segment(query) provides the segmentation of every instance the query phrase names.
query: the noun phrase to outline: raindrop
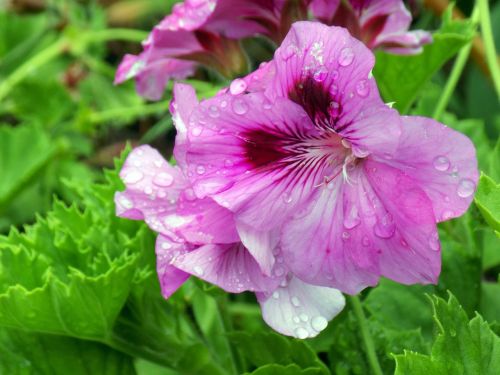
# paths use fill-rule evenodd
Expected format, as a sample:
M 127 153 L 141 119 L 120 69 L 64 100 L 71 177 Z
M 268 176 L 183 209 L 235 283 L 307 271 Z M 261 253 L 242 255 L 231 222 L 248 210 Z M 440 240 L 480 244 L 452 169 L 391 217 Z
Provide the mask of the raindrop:
M 169 174 L 165 172 L 161 172 L 153 178 L 153 183 L 159 186 L 163 187 L 167 187 L 173 184 L 174 178 Z
M 370 89 L 368 84 L 367 80 L 362 80 L 358 82 L 356 86 L 356 91 L 360 97 L 366 97 L 368 94 Z
M 230 93 L 233 95 L 237 95 L 242 93 L 246 90 L 247 86 L 246 82 L 242 79 L 238 78 L 234 80 L 233 80 L 230 86 Z
M 443 212 L 442 217 L 443 220 L 448 220 L 450 219 L 454 216 L 454 212 L 449 210 L 447 210 Z
M 191 129 L 191 134 L 194 136 L 200 136 L 202 132 L 202 128 L 198 126 L 199 127 L 195 127 Z
M 194 272 L 199 276 L 202 276 L 204 273 L 203 268 L 199 266 L 195 266 L 194 268 Z
M 248 110 L 248 106 L 244 101 L 240 99 L 237 99 L 233 101 L 232 106 L 233 110 L 236 114 L 241 115 L 245 114 Z
M 351 48 L 347 47 L 343 49 L 342 50 L 339 57 L 338 62 L 340 65 L 345 67 L 350 65 L 353 62 L 354 58 L 354 54 Z
M 294 316 L 293 319 L 294 323 L 298 324 L 299 322 L 300 324 L 300 318 L 298 316 Z
M 429 238 L 429 245 L 431 249 L 431 250 L 438 251 L 439 251 L 440 247 L 440 245 L 439 238 L 437 233 L 433 233 Z
M 172 246 L 171 244 L 167 242 L 163 242 L 161 245 L 161 248 L 165 250 L 167 250 L 171 248 Z
M 294 332 L 296 337 L 300 339 L 306 339 L 309 335 L 308 331 L 305 328 L 301 327 L 297 327 Z
M 307 322 L 309 320 L 309 316 L 307 314 L 303 313 L 302 312 L 299 316 L 300 318 L 303 322 Z
M 293 306 L 298 307 L 300 306 L 300 300 L 296 297 L 295 296 L 291 298 L 291 302 Z
M 370 242 L 371 243 L 368 237 L 366 236 L 365 235 L 362 239 L 362 244 L 367 247 L 368 246 L 370 246 Z
M 386 214 L 382 219 L 383 220 L 377 221 L 377 222 L 373 228 L 374 232 L 375 235 L 381 238 L 390 238 L 394 235 L 395 231 L 395 225 L 392 220 L 392 216 L 390 214 Z
M 345 216 L 344 221 L 344 225 L 347 229 L 351 229 L 356 227 L 356 226 L 360 224 L 361 221 L 358 214 L 358 210 L 356 206 L 352 205 L 350 210 L 348 214 L 348 215 Z
M 320 66 L 313 75 L 313 79 L 317 82 L 323 82 L 326 78 L 328 74 L 328 73 L 327 69 L 323 66 Z
M 336 95 L 338 92 L 338 86 L 336 84 L 332 84 L 329 89 L 329 93 L 332 95 Z
M 342 238 L 345 242 L 346 241 L 350 238 L 350 234 L 348 232 L 344 231 L 342 234 Z
M 221 108 L 226 108 L 227 106 L 227 101 L 223 100 L 220 105 Z
M 135 169 L 130 171 L 124 176 L 124 182 L 127 183 L 134 184 L 140 181 L 143 177 L 143 173 Z
M 279 299 L 280 296 L 278 291 L 274 291 L 272 294 L 272 297 L 275 299 Z
M 448 170 L 450 166 L 450 162 L 448 158 L 444 156 L 436 156 L 438 157 L 434 158 L 433 163 L 434 168 L 439 171 L 446 171 Z
M 457 192 L 458 196 L 462 198 L 466 198 L 470 196 L 474 193 L 475 189 L 475 184 L 472 180 L 468 179 L 461 179 L 458 185 Z
M 202 165 L 198 165 L 196 168 L 196 170 L 197 174 L 201 175 L 205 173 L 206 170 L 204 166 Z
M 209 116 L 213 118 L 215 118 L 219 117 L 219 110 L 217 106 L 213 105 L 212 104 L 209 108 Z
M 274 270 L 275 276 L 279 277 L 283 276 L 285 272 L 283 268 L 284 267 L 278 266 L 277 268 L 276 266 L 275 272 Z
M 144 193 L 148 195 L 152 194 L 153 190 L 150 186 L 148 186 L 144 188 Z
M 286 203 L 291 203 L 292 201 L 292 196 L 288 193 L 284 193 L 283 196 L 283 201 Z
M 297 48 L 295 45 L 291 44 L 290 44 L 283 50 L 282 51 L 282 56 L 283 60 L 287 61 L 288 60 L 297 53 Z
M 123 196 L 120 199 L 120 204 L 127 209 L 129 209 L 133 208 L 134 205 L 132 201 L 127 198 Z
M 328 323 L 327 319 L 322 316 L 317 316 L 313 318 L 312 317 L 311 324 L 312 328 L 316 331 L 319 332 L 323 330 L 327 327 Z
M 329 104 L 328 113 L 333 117 L 337 117 L 339 113 L 340 109 L 340 104 L 334 101 L 331 101 Z

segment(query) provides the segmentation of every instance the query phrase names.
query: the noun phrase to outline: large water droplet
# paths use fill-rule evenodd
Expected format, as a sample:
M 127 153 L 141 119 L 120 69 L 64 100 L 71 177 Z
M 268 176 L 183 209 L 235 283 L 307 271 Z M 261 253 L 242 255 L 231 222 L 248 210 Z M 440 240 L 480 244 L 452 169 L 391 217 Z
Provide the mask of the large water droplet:
M 246 82 L 242 79 L 238 78 L 234 80 L 233 80 L 230 86 L 230 93 L 233 95 L 237 95 L 242 93 L 246 90 L 247 86 Z
M 450 166 L 450 162 L 448 158 L 444 156 L 436 156 L 438 157 L 434 158 L 433 163 L 434 168 L 439 171 L 444 171 L 448 170 Z
M 320 66 L 313 75 L 313 79 L 317 82 L 323 82 L 326 78 L 328 74 L 328 73 L 327 69 L 324 66 Z
M 355 227 L 360 224 L 361 221 L 358 214 L 358 210 L 357 207 L 353 205 L 350 209 L 349 213 L 345 216 L 344 221 L 344 225 L 347 229 L 351 229 Z
M 294 332 L 296 337 L 300 339 L 306 339 L 309 335 L 309 333 L 306 329 L 302 327 L 297 327 Z
M 325 317 L 321 316 L 317 316 L 313 318 L 312 317 L 311 324 L 312 328 L 316 331 L 319 332 L 323 330 L 327 327 L 328 323 L 327 319 Z
M 393 236 L 396 228 L 394 222 L 392 221 L 392 217 L 390 214 L 386 214 L 382 219 L 377 221 L 377 222 L 373 228 L 374 232 L 375 235 L 381 238 L 389 238 Z
M 195 266 L 193 269 L 195 273 L 199 276 L 203 276 L 204 272 L 203 268 L 200 266 Z
M 124 177 L 124 182 L 127 184 L 134 184 L 140 181 L 143 177 L 143 173 L 139 171 L 134 169 L 127 172 Z
M 233 101 L 232 106 L 233 110 L 236 114 L 241 115 L 245 114 L 248 110 L 248 106 L 244 101 L 240 99 L 237 99 Z
M 340 55 L 338 59 L 338 62 L 340 65 L 345 67 L 350 65 L 353 62 L 354 58 L 354 54 L 351 48 L 349 47 L 345 47 L 347 48 L 342 49 Z
M 156 185 L 163 187 L 167 187 L 173 184 L 174 178 L 169 174 L 165 172 L 161 172 L 153 178 L 153 183 Z
M 475 189 L 475 184 L 472 180 L 468 179 L 461 179 L 458 185 L 457 192 L 457 193 L 459 197 L 466 198 L 470 196 L 474 193 Z
M 362 97 L 366 97 L 369 93 L 370 88 L 367 80 L 362 80 L 358 82 L 356 86 L 356 91 L 358 95 Z
M 291 302 L 293 306 L 298 307 L 300 306 L 300 299 L 299 301 L 298 297 L 294 296 L 291 298 Z

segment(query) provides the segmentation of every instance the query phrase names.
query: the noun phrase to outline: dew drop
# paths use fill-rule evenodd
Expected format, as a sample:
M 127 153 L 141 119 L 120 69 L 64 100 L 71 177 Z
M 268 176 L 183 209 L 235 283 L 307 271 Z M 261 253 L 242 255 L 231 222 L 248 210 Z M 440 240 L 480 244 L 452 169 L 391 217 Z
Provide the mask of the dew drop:
M 272 297 L 275 299 L 279 299 L 280 296 L 278 291 L 274 291 L 272 294 Z
M 193 268 L 195 273 L 199 276 L 201 276 L 205 273 L 204 272 L 203 268 L 199 266 L 196 266 Z
M 390 238 L 394 235 L 395 231 L 395 225 L 390 214 L 386 214 L 382 219 L 375 224 L 373 228 L 374 232 L 375 235 L 381 238 Z
M 298 316 L 294 316 L 293 319 L 294 323 L 298 324 L 299 322 L 300 324 L 300 318 Z
M 171 244 L 167 242 L 163 242 L 161 245 L 161 248 L 165 250 L 167 250 L 171 248 L 172 246 Z
M 292 196 L 288 193 L 284 193 L 282 198 L 285 203 L 291 203 L 292 201 Z
M 323 66 L 320 66 L 313 75 L 313 79 L 317 82 L 323 82 L 327 77 L 328 73 L 327 69 Z
M 337 95 L 338 91 L 338 86 L 336 84 L 332 84 L 329 89 L 329 93 L 334 96 Z
M 303 322 L 307 322 L 309 320 L 309 316 L 307 314 L 303 313 L 302 312 L 299 316 L 300 318 Z
M 332 117 L 336 117 L 338 116 L 340 111 L 340 107 L 339 103 L 335 102 L 336 101 L 332 101 L 329 103 L 328 112 Z
M 365 235 L 362 239 L 362 242 L 363 246 L 370 246 L 371 243 L 368 237 L 366 236 Z
M 429 245 L 432 251 L 439 251 L 440 247 L 440 245 L 439 238 L 437 233 L 433 233 L 429 238 Z
M 350 234 L 348 232 L 344 231 L 342 234 L 342 238 L 345 242 L 346 241 L 350 238 Z
M 290 44 L 283 50 L 281 55 L 282 55 L 283 60 L 287 61 L 288 60 L 295 55 L 296 55 L 297 51 L 297 47 L 295 46 L 296 45 Z
M 246 82 L 242 79 L 238 78 L 234 80 L 233 80 L 230 86 L 230 93 L 233 95 L 237 95 L 242 93 L 246 90 L 247 86 Z
M 233 101 L 232 106 L 234 113 L 241 115 L 245 114 L 248 110 L 248 106 L 244 101 L 240 99 L 237 99 Z
M 227 106 L 227 102 L 228 101 L 224 100 L 220 103 L 220 107 L 222 108 L 226 108 Z
M 169 174 L 165 172 L 161 172 L 153 178 L 153 183 L 156 185 L 163 187 L 167 187 L 173 184 L 174 178 Z
M 285 271 L 283 268 L 284 267 L 278 266 L 274 271 L 275 276 L 280 277 L 284 275 Z
M 202 132 L 202 128 L 198 126 L 199 127 L 195 127 L 191 129 L 191 134 L 194 136 L 200 136 Z
M 475 184 L 472 180 L 468 179 L 461 179 L 458 185 L 457 192 L 458 196 L 462 198 L 466 198 L 470 196 L 474 193 L 475 189 Z
M 446 171 L 448 170 L 450 166 L 450 162 L 448 158 L 444 156 L 436 156 L 438 157 L 434 158 L 433 163 L 434 168 L 439 171 Z
M 353 62 L 354 58 L 354 54 L 351 48 L 347 47 L 343 49 L 342 48 L 340 55 L 338 59 L 338 62 L 340 65 L 345 67 L 350 65 Z
M 308 331 L 305 328 L 301 327 L 297 327 L 294 332 L 296 337 L 300 339 L 306 339 L 309 335 Z
M 345 216 L 344 220 L 344 224 L 345 228 L 350 229 L 354 228 L 358 225 L 359 225 L 361 221 L 358 214 L 358 210 L 356 206 L 352 205 L 350 210 L 348 214 Z
M 447 210 L 443 212 L 442 217 L 443 220 L 448 220 L 450 219 L 454 216 L 454 212 L 449 210 Z
M 298 307 L 300 306 L 300 300 L 296 297 L 295 296 L 291 298 L 291 302 L 293 306 Z
M 323 330 L 327 327 L 328 323 L 327 319 L 322 316 L 317 316 L 313 318 L 312 317 L 311 324 L 312 328 L 316 331 L 319 332 Z
M 134 206 L 133 202 L 127 198 L 123 196 L 119 199 L 120 203 L 124 208 L 129 209 L 133 208 Z
M 358 82 L 356 86 L 356 90 L 357 94 L 361 97 L 366 97 L 368 94 L 370 89 L 368 84 L 367 80 L 362 80 Z
M 219 110 L 217 106 L 213 105 L 212 104 L 209 108 L 209 116 L 213 118 L 215 118 L 219 117 Z
M 144 188 L 144 193 L 148 195 L 152 194 L 153 190 L 150 186 L 148 186 Z
M 198 165 L 196 168 L 196 170 L 197 174 L 201 175 L 205 173 L 206 171 L 205 167 L 202 165 Z
M 142 172 L 139 171 L 134 169 L 126 173 L 126 174 L 124 177 L 124 182 L 127 183 L 134 184 L 140 181 L 143 177 L 143 176 Z

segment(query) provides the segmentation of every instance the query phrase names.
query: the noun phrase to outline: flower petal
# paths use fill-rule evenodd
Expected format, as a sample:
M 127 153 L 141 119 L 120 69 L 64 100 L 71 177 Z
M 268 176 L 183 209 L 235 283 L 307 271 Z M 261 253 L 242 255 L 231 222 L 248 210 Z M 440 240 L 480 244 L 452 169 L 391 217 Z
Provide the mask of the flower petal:
M 343 296 L 339 291 L 335 289 L 311 285 L 303 282 L 295 277 L 291 277 L 284 286 L 281 286 L 272 292 L 266 293 L 257 293 L 257 297 L 261 306 L 263 317 L 267 324 L 280 333 L 302 339 L 313 337 L 317 335 L 327 327 L 328 322 L 342 310 L 345 305 L 345 300 Z
M 172 241 L 167 237 L 162 235 L 157 236 L 156 247 L 157 271 L 161 288 L 162 294 L 165 298 L 169 297 L 189 278 L 190 274 L 183 271 L 172 265 L 172 260 L 176 257 L 186 253 L 192 249 L 192 246 L 185 243 L 181 243 Z
M 228 292 L 239 293 L 247 290 L 252 291 L 264 291 L 273 290 L 280 282 L 283 277 L 269 277 L 263 274 L 258 264 L 245 247 L 240 243 L 235 244 L 217 245 L 213 244 L 201 246 L 195 250 L 175 259 L 172 263 L 175 267 L 220 287 Z
M 380 159 L 380 161 L 399 169 L 411 178 L 425 192 L 432 202 L 435 217 L 438 222 L 447 220 L 462 215 L 467 209 L 472 201 L 478 178 L 477 160 L 474 146 L 468 137 L 432 119 L 406 115 L 403 119 L 403 133 L 400 140 L 400 145 L 394 159 Z
M 199 103 L 194 89 L 191 85 L 176 83 L 173 88 L 173 99 L 170 106 L 170 110 L 175 127 L 177 132 L 175 141 L 174 156 L 179 166 L 183 169 L 186 167 L 186 159 L 187 125 L 192 112 Z

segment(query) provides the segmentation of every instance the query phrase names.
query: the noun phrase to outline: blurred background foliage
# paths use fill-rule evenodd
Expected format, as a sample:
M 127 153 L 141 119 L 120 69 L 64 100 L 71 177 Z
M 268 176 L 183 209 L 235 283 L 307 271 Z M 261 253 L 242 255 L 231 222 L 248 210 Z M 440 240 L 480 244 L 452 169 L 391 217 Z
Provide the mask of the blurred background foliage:
M 379 287 L 364 293 L 365 322 L 355 318 L 350 306 L 318 338 L 302 342 L 273 334 L 264 325 L 252 295 L 227 296 L 218 289 L 192 280 L 167 302 L 161 298 L 154 270 L 154 236 L 144 225 L 115 218 L 112 194 L 122 186 L 114 171 L 103 173 L 103 167 L 111 168 L 127 142 L 133 146 L 148 142 L 170 159 L 175 134 L 168 111 L 168 100 L 150 103 L 137 96 L 133 82 L 113 86 L 114 72 L 124 53 L 139 53 L 141 40 L 168 13 L 175 0 L 0 0 L 0 235 L 0 304 L 0 374 L 66 374 L 70 368 L 76 374 L 229 374 L 248 371 L 257 374 L 368 374 L 370 367 L 359 332 L 366 328 L 371 334 L 384 373 L 393 373 L 397 361 L 399 373 L 470 373 L 493 374 L 499 372 L 466 372 L 456 363 L 458 352 L 447 353 L 445 349 L 488 338 L 499 367 L 500 345 L 493 332 L 500 333 L 500 242 L 481 214 L 485 208 L 473 206 L 464 217 L 440 225 L 443 253 L 443 271 L 439 285 L 406 287 L 384 280 Z M 440 115 L 441 121 L 471 137 L 477 147 L 480 168 L 495 181 L 500 181 L 500 107 L 480 46 L 475 47 L 445 112 Z M 380 88 L 387 102 L 395 100 L 397 109 L 413 114 L 433 116 L 453 65 L 453 55 L 470 40 L 465 24 L 451 25 L 460 31 L 441 28 L 446 1 L 409 1 L 417 28 L 458 34 L 456 45 L 445 44 L 439 48 L 449 52 L 411 94 L 406 104 L 392 97 L 391 84 L 404 96 L 405 86 L 396 80 L 411 76 L 410 66 L 423 64 L 378 53 L 375 77 L 388 84 Z M 200 69 L 190 82 L 207 96 L 228 83 L 214 73 Z M 260 38 L 243 41 L 253 66 L 271 58 L 274 47 Z M 500 50 L 500 1 L 489 1 L 496 49 Z M 475 2 L 459 0 L 455 8 L 468 18 Z M 406 349 L 421 353 L 416 359 L 402 353 Z M 435 363 L 452 363 L 444 370 Z M 477 310 L 488 323 L 473 315 Z M 484 192 L 486 207 L 491 196 Z

